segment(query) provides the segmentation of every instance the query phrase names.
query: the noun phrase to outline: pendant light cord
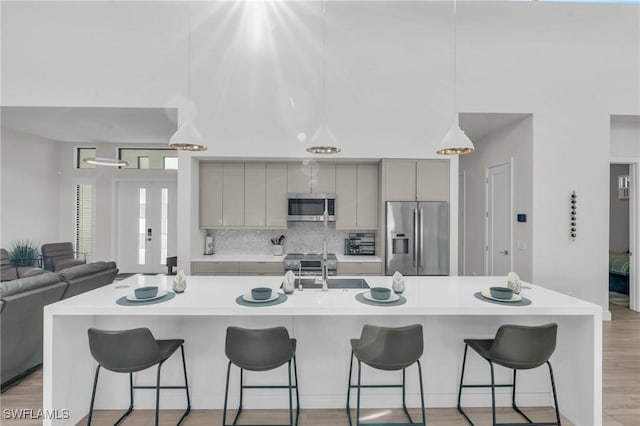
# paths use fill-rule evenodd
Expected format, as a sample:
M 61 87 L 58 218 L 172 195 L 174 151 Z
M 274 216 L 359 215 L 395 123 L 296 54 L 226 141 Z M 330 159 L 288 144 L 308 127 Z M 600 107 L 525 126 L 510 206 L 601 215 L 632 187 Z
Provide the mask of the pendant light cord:
M 193 102 L 191 98 L 191 61 L 192 55 L 191 48 L 192 50 L 191 41 L 192 43 L 191 37 L 191 33 L 192 27 L 191 18 L 192 12 L 191 7 L 191 1 L 188 1 L 188 74 L 188 91 L 189 109 L 191 108 L 191 103 Z M 189 119 L 191 119 L 191 111 L 189 110 L 189 115 Z
M 323 43 L 322 66 L 322 119 L 325 124 L 327 120 L 326 113 L 326 0 L 323 0 L 322 8 L 323 14 Z
M 458 113 L 457 106 L 457 1 L 453 0 L 453 16 L 454 24 L 453 45 L 454 43 L 453 50 L 454 59 L 453 62 L 453 87 L 454 95 L 453 99 L 454 103 L 454 121 L 456 124 L 459 123 Z

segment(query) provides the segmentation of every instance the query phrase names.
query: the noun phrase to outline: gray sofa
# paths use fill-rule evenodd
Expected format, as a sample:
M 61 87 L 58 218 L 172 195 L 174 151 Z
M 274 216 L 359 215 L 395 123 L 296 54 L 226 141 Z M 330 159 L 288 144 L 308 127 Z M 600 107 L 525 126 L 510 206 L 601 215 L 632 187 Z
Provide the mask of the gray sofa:
M 0 374 L 2 390 L 34 370 L 42 363 L 43 317 L 44 306 L 111 283 L 119 271 L 114 262 L 96 262 L 66 269 L 57 273 L 49 272 L 39 275 L 0 283 Z

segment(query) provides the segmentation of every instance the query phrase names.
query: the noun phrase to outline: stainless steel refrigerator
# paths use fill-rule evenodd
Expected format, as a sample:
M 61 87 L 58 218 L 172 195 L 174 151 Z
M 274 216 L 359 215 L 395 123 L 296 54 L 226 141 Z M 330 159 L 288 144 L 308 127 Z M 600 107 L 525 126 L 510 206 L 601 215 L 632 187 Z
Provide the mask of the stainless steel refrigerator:
M 449 207 L 448 202 L 386 202 L 386 275 L 392 275 L 396 270 L 405 275 L 449 275 Z

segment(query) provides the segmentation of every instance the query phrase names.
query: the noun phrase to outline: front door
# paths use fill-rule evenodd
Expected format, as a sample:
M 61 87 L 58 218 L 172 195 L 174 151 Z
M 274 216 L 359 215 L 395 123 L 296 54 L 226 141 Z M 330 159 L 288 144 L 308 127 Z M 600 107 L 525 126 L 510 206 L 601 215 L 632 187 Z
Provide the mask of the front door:
M 159 273 L 166 272 L 166 256 L 176 256 L 176 181 L 156 182 L 130 181 L 122 181 L 117 183 L 117 263 L 121 273 Z
M 487 243 L 485 248 L 487 255 L 487 274 L 491 276 L 506 276 L 511 269 L 511 169 L 510 162 L 487 168 L 487 210 L 486 214 L 487 222 Z

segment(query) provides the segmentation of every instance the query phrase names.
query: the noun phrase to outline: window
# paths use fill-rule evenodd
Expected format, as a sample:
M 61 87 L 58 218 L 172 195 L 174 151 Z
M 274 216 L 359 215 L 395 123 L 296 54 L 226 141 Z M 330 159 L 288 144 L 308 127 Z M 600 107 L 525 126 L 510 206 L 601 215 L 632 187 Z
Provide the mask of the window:
M 178 158 L 176 157 L 164 157 L 164 169 L 172 169 L 177 170 L 178 168 Z
M 138 252 L 138 264 L 142 265 L 146 264 L 146 237 L 147 239 L 146 231 L 146 188 L 139 188 L 139 222 L 138 233 L 139 237 Z
M 168 242 L 168 188 L 162 188 L 161 191 L 161 243 L 160 264 L 165 266 L 166 262 Z
M 138 159 L 138 169 L 149 169 L 150 162 L 149 161 L 149 157 L 147 156 L 139 156 Z
M 95 165 L 85 163 L 83 160 L 90 157 L 96 157 L 96 148 L 77 148 L 76 153 L 76 168 L 95 168 Z
M 75 195 L 75 233 L 74 237 L 75 243 L 75 250 L 80 253 L 85 253 L 88 259 L 92 257 L 93 239 L 93 185 L 91 184 L 81 183 L 83 184 L 76 184 Z
M 120 148 L 118 156 L 120 160 L 128 161 L 128 166 L 122 168 L 131 169 L 153 169 L 157 170 L 170 169 L 177 169 L 177 161 L 178 153 L 176 150 L 160 148 Z M 176 165 L 168 167 L 167 165 L 172 165 Z

